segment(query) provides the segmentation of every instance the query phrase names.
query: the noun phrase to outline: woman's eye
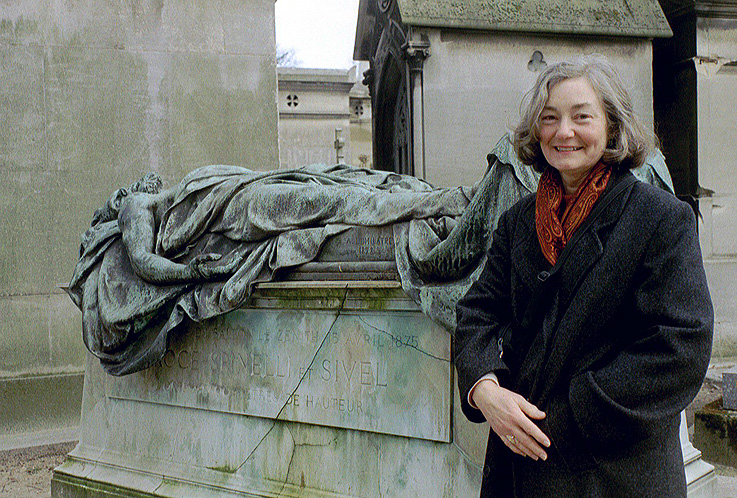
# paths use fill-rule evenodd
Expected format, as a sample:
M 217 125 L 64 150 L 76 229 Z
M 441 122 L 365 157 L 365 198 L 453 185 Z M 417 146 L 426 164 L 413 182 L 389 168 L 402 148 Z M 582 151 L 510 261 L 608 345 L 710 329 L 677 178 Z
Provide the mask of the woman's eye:
M 585 114 L 578 114 L 580 115 L 576 115 L 575 118 L 577 120 L 586 120 L 591 118 L 591 115 Z
M 555 116 L 551 115 L 545 115 L 540 118 L 540 119 L 542 123 L 550 123 L 555 121 L 556 120 Z

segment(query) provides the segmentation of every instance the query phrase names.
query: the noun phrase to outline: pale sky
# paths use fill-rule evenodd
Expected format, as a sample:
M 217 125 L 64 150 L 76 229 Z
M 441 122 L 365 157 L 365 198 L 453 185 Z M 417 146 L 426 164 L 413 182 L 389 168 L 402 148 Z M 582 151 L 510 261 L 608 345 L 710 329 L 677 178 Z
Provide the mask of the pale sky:
M 277 0 L 275 6 L 276 12 L 276 42 L 281 48 L 294 50 L 301 67 L 314 68 L 349 68 L 353 66 L 352 59 L 359 0 Z

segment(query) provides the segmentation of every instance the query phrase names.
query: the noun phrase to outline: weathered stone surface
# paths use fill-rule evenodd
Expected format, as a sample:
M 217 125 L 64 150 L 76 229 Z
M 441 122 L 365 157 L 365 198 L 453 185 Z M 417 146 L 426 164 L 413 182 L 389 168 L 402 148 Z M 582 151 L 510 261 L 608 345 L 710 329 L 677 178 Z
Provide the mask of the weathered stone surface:
M 153 0 L 130 2 L 86 0 L 62 3 L 49 0 L 10 0 L 0 6 L 0 184 L 0 374 L 0 389 L 22 378 L 34 385 L 32 377 L 83 371 L 84 347 L 79 339 L 79 316 L 56 285 L 69 281 L 79 249 L 79 236 L 90 223 L 90 215 L 110 194 L 112 188 L 153 169 L 171 184 L 202 163 L 225 162 L 263 169 L 278 168 L 275 60 L 274 55 L 273 0 L 216 0 L 212 2 Z M 76 405 L 75 399 L 61 397 L 58 401 Z M 12 427 L 34 426 L 31 419 Z
M 737 369 L 733 369 L 723 372 L 723 407 L 730 410 L 737 410 Z
M 390 225 L 381 227 L 354 227 L 347 231 L 337 235 L 328 240 L 323 247 L 317 261 L 326 262 L 353 262 L 384 261 L 395 262 L 393 229 Z
M 84 364 L 84 348 L 80 347 L 78 334 L 79 314 L 66 294 L 59 292 L 42 297 L 34 296 L 20 296 L 0 298 L 0 315 L 3 319 L 0 323 L 0 379 L 33 374 L 44 375 L 66 373 L 82 373 L 80 366 Z M 67 334 L 68 330 L 77 330 L 76 334 Z
M 79 406 L 81 405 L 84 377 L 82 372 L 76 373 L 28 376 L 5 379 L 0 384 L 0 399 L 4 400 L 0 405 L 0 441 L 5 436 L 22 433 L 35 432 L 52 429 L 78 426 L 80 418 Z
M 278 140 L 275 77 L 275 61 L 264 57 L 201 54 L 197 56 L 185 53 L 172 53 L 164 82 L 167 87 L 168 125 L 171 138 L 171 162 L 181 171 L 191 171 L 193 165 L 216 164 L 236 164 L 260 171 L 278 168 L 276 145 Z
M 355 226 L 328 239 L 314 262 L 303 264 L 282 276 L 283 280 L 289 281 L 368 280 L 400 280 L 396 265 L 394 235 L 392 226 L 368 227 Z
M 3 69 L 0 73 L 0 114 L 3 118 L 3 124 L 0 128 L 0 165 L 7 168 L 37 171 L 46 162 L 46 132 L 45 128 L 43 75 L 44 60 L 42 48 L 35 46 L 10 47 L 0 45 L 0 63 Z
M 406 25 L 502 30 L 545 33 L 600 34 L 620 36 L 638 36 L 647 37 L 670 36 L 671 32 L 664 14 L 656 0 L 507 0 L 503 1 L 473 0 L 454 2 L 443 0 L 397 0 L 403 20 Z
M 707 461 L 733 467 L 737 467 L 737 447 L 735 443 L 737 439 L 737 412 L 730 410 L 725 410 L 722 406 L 722 400 L 716 400 L 695 413 L 694 426 L 694 438 L 693 443 L 702 453 L 703 458 Z
M 56 497 L 102 497 L 106 491 L 125 496 L 271 496 L 368 497 L 471 496 L 479 492 L 486 426 L 471 424 L 451 406 L 449 395 L 459 396 L 450 370 L 448 333 L 430 321 L 396 284 L 350 282 L 342 283 L 276 283 L 260 286 L 249 308 L 233 313 L 232 317 L 205 323 L 176 341 L 160 366 L 119 379 L 110 379 L 93 356 L 88 359 L 79 445 L 55 472 L 51 494 Z M 341 412 L 340 402 L 331 402 L 332 410 L 308 404 L 308 396 L 315 395 L 346 399 Z M 448 430 L 442 441 L 418 438 L 420 431 L 437 431 L 442 426 Z M 299 382 L 300 359 L 314 361 L 313 373 Z M 270 416 L 245 415 L 241 409 L 250 404 L 269 410 Z M 360 366 L 366 361 L 385 365 L 373 379 Z M 346 409 L 350 395 L 363 400 L 361 415 Z M 387 434 L 394 417 L 405 421 L 396 435 Z M 248 327 L 233 329 L 233 323 L 247 320 Z M 314 408 L 314 420 L 291 421 L 299 417 L 309 418 Z M 473 430 L 480 430 L 479 437 L 471 437 Z M 290 387 L 298 389 L 290 400 Z M 443 419 L 440 427 L 431 421 Z M 124 388 L 129 399 L 120 396 Z M 454 437 L 461 430 L 466 437 Z
M 418 311 L 398 311 L 394 313 L 357 313 L 348 302 L 338 312 L 319 309 L 326 299 L 343 299 L 347 291 L 335 292 L 307 285 L 303 288 L 293 287 L 281 297 L 285 300 L 300 300 L 299 310 L 274 308 L 237 310 L 192 328 L 170 347 L 159 364 L 143 372 L 120 378 L 106 377 L 106 391 L 111 398 L 126 399 L 337 427 L 370 431 L 446 442 L 450 441 L 451 366 L 450 361 L 450 335 L 441 327 L 431 323 Z M 396 300 L 399 289 L 372 295 L 369 305 L 382 308 L 386 301 Z

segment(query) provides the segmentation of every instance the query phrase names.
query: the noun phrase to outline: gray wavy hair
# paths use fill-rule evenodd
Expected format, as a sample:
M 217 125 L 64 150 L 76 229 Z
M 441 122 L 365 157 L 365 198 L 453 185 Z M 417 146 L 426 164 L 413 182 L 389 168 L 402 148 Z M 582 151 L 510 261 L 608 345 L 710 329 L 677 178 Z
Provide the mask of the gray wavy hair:
M 540 116 L 548 99 L 550 89 L 564 80 L 582 77 L 587 79 L 602 102 L 605 110 L 608 128 L 608 139 L 602 158 L 603 163 L 624 169 L 640 167 L 657 144 L 657 137 L 639 121 L 634 112 L 631 99 L 618 73 L 608 60 L 602 55 L 595 54 L 575 58 L 571 60 L 551 65 L 541 72 L 534 86 L 526 95 L 522 103 L 523 108 L 521 121 L 515 130 L 514 139 L 514 147 L 518 157 L 523 163 L 531 166 L 540 173 L 549 167 L 540 147 Z

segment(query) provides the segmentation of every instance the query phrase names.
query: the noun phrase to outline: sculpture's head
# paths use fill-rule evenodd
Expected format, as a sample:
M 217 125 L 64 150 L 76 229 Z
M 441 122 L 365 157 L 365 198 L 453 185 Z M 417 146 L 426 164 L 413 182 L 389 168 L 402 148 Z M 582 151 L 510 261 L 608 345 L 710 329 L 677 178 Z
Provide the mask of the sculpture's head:
M 568 61 L 550 65 L 541 72 L 535 84 L 522 102 L 522 119 L 515 131 L 514 147 L 519 159 L 539 172 L 543 171 L 550 165 L 543 154 L 541 129 L 551 90 L 563 81 L 584 78 L 590 85 L 604 111 L 606 122 L 606 133 L 604 149 L 600 157 L 601 162 L 609 165 L 626 168 L 634 168 L 642 165 L 655 146 L 656 138 L 635 116 L 631 98 L 620 76 L 608 60 L 600 55 L 590 55 L 576 58 Z
M 129 190 L 132 192 L 142 192 L 152 194 L 156 194 L 160 192 L 163 185 L 163 183 L 159 175 L 153 172 L 149 172 L 136 182 L 130 186 Z
M 149 172 L 129 187 L 117 189 L 106 202 L 104 206 L 95 211 L 91 225 L 92 227 L 100 223 L 116 220 L 119 212 L 121 203 L 123 199 L 132 192 L 138 192 L 152 194 L 160 193 L 163 183 L 159 175 L 153 172 Z

